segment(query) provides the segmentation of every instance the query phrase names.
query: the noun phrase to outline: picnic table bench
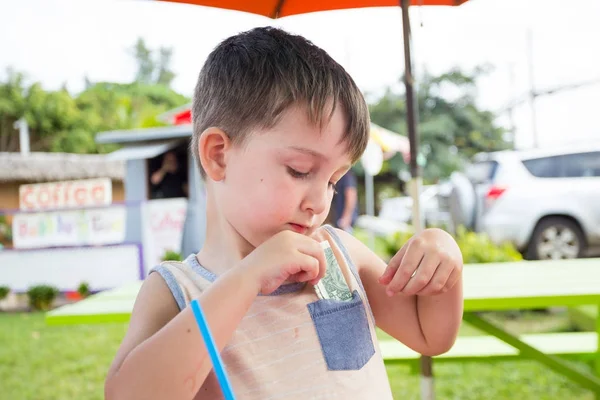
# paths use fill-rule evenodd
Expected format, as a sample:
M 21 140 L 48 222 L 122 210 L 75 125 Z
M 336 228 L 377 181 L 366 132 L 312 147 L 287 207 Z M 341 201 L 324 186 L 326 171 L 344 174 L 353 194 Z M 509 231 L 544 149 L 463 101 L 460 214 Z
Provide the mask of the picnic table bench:
M 597 334 L 593 332 L 567 332 L 563 333 L 548 333 L 526 334 L 519 337 L 520 340 L 546 354 L 581 360 L 593 360 L 596 352 L 597 344 Z M 461 336 L 457 340 L 453 348 L 443 355 L 434 357 L 436 362 L 445 361 L 500 361 L 519 358 L 523 357 L 519 350 L 494 336 Z M 409 363 L 418 366 L 419 354 L 401 343 L 393 340 L 381 340 L 380 345 L 386 364 Z
M 592 331 L 596 329 L 596 322 L 598 318 L 599 308 L 592 305 L 585 305 L 583 306 L 573 307 L 569 308 L 569 316 L 572 324 L 579 329 L 588 331 Z
M 562 306 L 573 307 L 587 305 L 598 309 L 600 305 L 600 259 L 577 259 L 576 260 L 534 261 L 466 265 L 464 271 L 464 321 L 489 335 L 478 337 L 459 337 L 456 344 L 447 354 L 433 358 L 437 361 L 462 360 L 487 360 L 519 357 L 537 360 L 595 393 L 600 400 L 600 318 L 596 319 L 595 332 L 579 332 L 551 333 L 517 336 L 512 334 L 505 329 L 481 317 L 481 312 L 522 309 L 537 309 Z M 46 314 L 46 323 L 53 324 L 123 322 L 128 321 L 141 282 L 136 282 L 122 287 L 100 293 L 80 302 L 61 307 Z M 384 340 L 380 344 L 386 363 L 407 362 L 418 359 L 419 355 L 397 342 Z M 563 357 L 585 357 L 592 365 L 592 370 L 588 372 L 572 366 Z

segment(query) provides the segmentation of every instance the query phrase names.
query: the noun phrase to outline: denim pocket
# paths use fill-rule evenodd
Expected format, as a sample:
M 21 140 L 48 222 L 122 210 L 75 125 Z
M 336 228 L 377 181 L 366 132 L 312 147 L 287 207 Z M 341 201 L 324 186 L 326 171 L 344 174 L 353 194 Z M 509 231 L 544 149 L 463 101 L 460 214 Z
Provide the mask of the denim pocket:
M 364 304 L 357 291 L 355 289 L 352 299 L 346 302 L 327 299 L 319 300 L 307 305 L 317 333 L 325 360 L 329 370 L 359 370 L 369 361 L 375 352 Z

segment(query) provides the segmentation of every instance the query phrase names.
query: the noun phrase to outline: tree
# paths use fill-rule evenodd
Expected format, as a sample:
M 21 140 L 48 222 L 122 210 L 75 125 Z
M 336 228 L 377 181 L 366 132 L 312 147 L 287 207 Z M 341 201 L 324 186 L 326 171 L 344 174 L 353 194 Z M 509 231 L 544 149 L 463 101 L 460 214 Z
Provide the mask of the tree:
M 152 52 L 147 46 L 143 38 L 139 38 L 133 47 L 132 52 L 137 64 L 136 82 L 147 83 L 152 83 L 155 69 L 156 69 L 156 65 L 152 58 Z
M 30 137 L 30 146 L 32 151 L 46 151 L 80 153 L 101 153 L 113 150 L 114 146 L 97 144 L 94 139 L 95 134 L 100 131 L 149 127 L 163 125 L 156 117 L 161 113 L 189 102 L 188 98 L 163 85 L 136 82 L 128 84 L 86 81 L 86 90 L 73 97 L 65 88 L 55 91 L 47 91 L 37 82 L 27 84 L 24 74 L 8 70 L 8 77 L 5 82 L 0 82 L 0 151 L 19 151 L 19 135 L 13 124 L 21 118 L 25 118 L 29 125 Z
M 479 67 L 468 74 L 458 69 L 453 69 L 439 76 L 425 75 L 418 84 L 418 97 L 420 149 L 427 161 L 423 171 L 424 179 L 431 182 L 446 177 L 459 168 L 476 153 L 511 148 L 512 144 L 505 141 L 505 130 L 494 123 L 495 115 L 478 107 L 475 100 L 477 78 L 489 71 L 486 67 Z M 371 118 L 373 122 L 389 129 L 406 135 L 405 93 L 388 88 L 382 96 L 370 105 Z M 387 162 L 386 169 L 396 175 L 399 170 L 407 168 L 401 157 L 397 156 Z
M 137 68 L 136 78 L 133 83 L 92 82 L 88 77 L 84 77 L 84 90 L 76 95 L 70 94 L 65 86 L 57 91 L 46 91 L 39 82 L 28 83 L 25 74 L 8 69 L 7 78 L 4 82 L 0 81 L 0 151 L 19 151 L 19 135 L 14 125 L 17 120 L 25 118 L 29 126 L 31 151 L 45 151 L 83 153 L 103 153 L 114 149 L 113 145 L 98 145 L 93 138 L 97 132 L 109 130 L 141 128 L 163 125 L 156 117 L 163 112 L 190 102 L 188 98 L 176 92 L 169 87 L 176 74 L 170 69 L 171 58 L 173 53 L 172 48 L 160 47 L 158 61 L 154 61 L 152 51 L 140 37 L 130 51 L 136 60 Z
M 30 147 L 32 151 L 44 151 L 52 147 L 56 138 L 80 126 L 81 121 L 79 111 L 75 102 L 65 88 L 55 91 L 45 91 L 39 83 L 35 82 L 27 87 L 24 74 L 9 69 L 6 82 L 0 82 L 0 151 L 19 151 L 19 135 L 14 125 L 17 120 L 24 118 L 29 125 Z M 91 150 L 89 147 L 83 150 Z
M 175 77 L 175 73 L 170 68 L 171 61 L 173 53 L 173 49 L 169 47 L 160 47 L 156 59 L 153 56 L 153 52 L 146 44 L 143 38 L 138 38 L 131 51 L 137 65 L 137 69 L 135 82 L 143 84 L 157 84 L 169 87 Z
M 171 57 L 173 52 L 172 48 L 167 48 L 161 47 L 159 51 L 158 72 L 157 83 L 165 86 L 169 87 L 171 83 L 175 76 L 174 72 L 170 70 Z
M 19 146 L 18 139 L 18 135 L 14 127 L 14 123 L 23 115 L 26 107 L 26 103 L 24 85 L 24 75 L 9 68 L 7 71 L 7 80 L 0 85 L 0 151 L 17 151 Z
M 107 82 L 98 82 L 77 96 L 77 104 L 82 111 L 89 111 L 93 114 L 89 117 L 96 121 L 95 130 L 100 131 L 114 129 L 125 129 L 149 127 L 163 125 L 155 117 L 161 113 L 189 102 L 188 98 L 163 85 L 157 84 L 146 84 L 138 82 L 123 84 Z

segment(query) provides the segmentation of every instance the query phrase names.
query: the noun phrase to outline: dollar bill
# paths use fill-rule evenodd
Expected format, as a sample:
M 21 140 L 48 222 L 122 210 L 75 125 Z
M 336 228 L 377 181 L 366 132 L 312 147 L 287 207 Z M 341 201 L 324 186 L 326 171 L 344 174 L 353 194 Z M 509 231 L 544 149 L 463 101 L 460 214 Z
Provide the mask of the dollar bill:
M 327 267 L 325 276 L 315 285 L 315 290 L 319 298 L 324 299 L 331 299 L 341 301 L 348 301 L 352 299 L 352 294 L 341 271 L 339 264 L 328 241 L 322 241 L 321 245 L 324 251 Z

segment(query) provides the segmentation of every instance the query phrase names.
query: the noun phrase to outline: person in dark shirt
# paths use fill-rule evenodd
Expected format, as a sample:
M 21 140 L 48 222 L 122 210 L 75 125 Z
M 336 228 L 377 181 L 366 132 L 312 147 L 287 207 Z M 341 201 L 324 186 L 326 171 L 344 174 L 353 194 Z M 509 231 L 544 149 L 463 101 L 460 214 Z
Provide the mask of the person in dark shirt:
M 358 216 L 357 184 L 356 177 L 350 169 L 336 184 L 336 194 L 334 195 L 332 207 L 333 207 L 334 226 L 347 232 L 351 232 Z
M 169 152 L 164 154 L 161 168 L 152 174 L 151 179 L 151 183 L 153 187 L 153 198 L 167 198 L 186 197 L 187 191 L 187 186 L 183 175 L 179 170 L 179 166 L 176 154 L 173 152 Z

